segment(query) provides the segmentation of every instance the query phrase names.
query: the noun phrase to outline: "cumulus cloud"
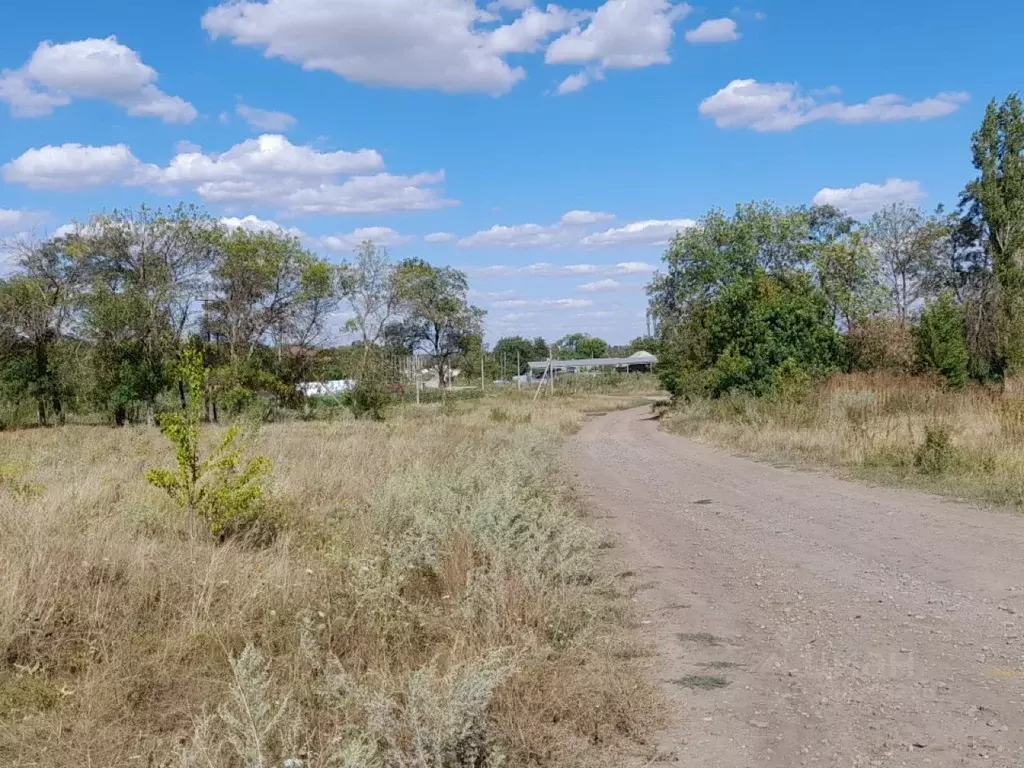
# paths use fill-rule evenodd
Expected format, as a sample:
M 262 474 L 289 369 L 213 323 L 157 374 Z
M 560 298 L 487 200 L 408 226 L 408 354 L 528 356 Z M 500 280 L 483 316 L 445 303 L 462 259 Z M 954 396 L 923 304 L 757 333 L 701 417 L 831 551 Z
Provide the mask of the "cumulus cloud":
M 236 107 L 236 114 L 248 123 L 254 130 L 266 131 L 276 133 L 281 133 L 289 130 L 295 126 L 297 119 L 293 116 L 284 112 L 267 110 L 240 103 Z
M 740 36 L 737 30 L 737 22 L 730 18 L 720 18 L 703 21 L 697 28 L 685 32 L 685 39 L 689 42 L 695 44 L 707 44 L 731 42 L 738 40 Z
M 653 273 L 657 266 L 644 262 L 623 262 L 607 265 L 581 264 L 557 265 L 545 262 L 540 262 L 522 266 L 496 265 L 483 267 L 469 266 L 464 271 L 471 276 L 478 277 L 532 276 L 543 277 L 576 277 L 585 276 L 612 277 Z
M 614 219 L 615 215 L 604 212 L 597 212 L 585 210 L 572 210 L 564 214 L 561 218 L 560 223 L 565 226 L 584 226 L 596 224 Z
M 202 27 L 214 38 L 226 37 L 236 44 L 258 48 L 267 56 L 295 62 L 308 70 L 327 70 L 357 83 L 435 89 L 450 92 L 505 93 L 526 75 L 521 67 L 511 67 L 503 58 L 503 46 L 521 47 L 538 29 L 530 23 L 502 33 L 479 26 L 485 18 L 472 0 L 250 0 L 232 0 L 209 9 L 202 18 Z M 540 27 L 558 26 L 553 19 L 540 20 Z M 492 42 L 496 33 L 499 41 L 497 48 Z
M 457 238 L 454 234 L 446 232 L 436 232 L 428 234 L 424 237 L 424 241 L 430 244 L 439 244 L 451 242 Z
M 8 103 L 13 114 L 19 117 L 37 117 L 51 114 L 56 107 L 69 105 L 74 99 L 92 99 L 109 101 L 121 107 L 131 116 L 156 117 L 168 123 L 189 123 L 197 117 L 197 111 L 191 104 L 179 97 L 166 94 L 156 86 L 158 72 L 143 62 L 137 52 L 119 43 L 114 35 L 104 39 L 92 38 L 61 44 L 44 41 L 36 49 L 27 63 L 17 70 L 4 70 L 0 75 L 0 100 Z
M 527 6 L 519 17 L 509 24 L 499 27 L 491 32 L 488 41 L 491 49 L 499 54 L 518 53 L 532 53 L 537 51 L 542 43 L 556 33 L 572 28 L 583 17 L 580 12 L 570 11 L 551 3 L 544 10 Z
M 220 219 L 220 223 L 229 229 L 242 229 L 253 233 L 278 232 L 302 239 L 306 238 L 305 232 L 297 228 L 286 228 L 274 221 L 261 219 L 253 215 L 248 215 L 242 218 L 234 217 L 225 217 Z
M 373 227 L 357 228 L 351 233 L 321 237 L 319 242 L 325 247 L 333 251 L 355 251 L 363 242 L 372 241 L 378 245 L 393 246 L 407 244 L 414 239 L 410 236 L 402 235 L 390 227 Z
M 532 307 L 562 309 L 574 309 L 585 308 L 593 305 L 593 301 L 588 299 L 570 298 L 565 298 L 561 299 L 548 299 L 542 300 L 520 299 L 515 299 L 503 300 L 494 302 L 493 306 L 497 308 L 528 308 Z
M 897 202 L 916 203 L 928 197 L 919 181 L 908 181 L 897 178 L 890 178 L 882 184 L 863 183 L 851 188 L 823 188 L 815 195 L 813 202 L 817 205 L 831 205 L 856 218 L 866 218 L 886 206 Z
M 621 282 L 609 278 L 601 280 L 582 284 L 577 287 L 578 291 L 587 293 L 610 292 L 619 290 L 622 286 Z
M 110 184 L 137 185 L 156 180 L 159 175 L 159 168 L 142 164 L 125 144 L 96 147 L 70 143 L 57 146 L 50 145 L 28 150 L 1 168 L 3 179 L 8 183 L 24 185 L 34 189 L 65 190 L 77 190 L 97 187 Z
M 69 144 L 31 149 L 2 167 L 4 180 L 40 189 L 83 189 L 107 185 L 142 186 L 172 193 L 182 188 L 192 189 L 206 202 L 273 206 L 290 215 L 317 214 L 378 213 L 389 211 L 435 209 L 455 204 L 443 198 L 437 186 L 445 180 L 443 171 L 406 175 L 383 173 L 383 158 L 374 150 L 326 152 L 293 144 L 282 135 L 268 134 L 242 142 L 222 153 L 204 153 L 191 146 L 174 156 L 166 167 L 142 163 L 125 144 L 97 147 Z
M 581 240 L 581 245 L 595 247 L 609 247 L 627 244 L 638 245 L 662 245 L 671 240 L 679 231 L 694 226 L 696 222 L 691 219 L 675 219 L 671 220 L 649 220 L 633 222 L 621 227 L 609 229 L 588 235 Z
M 40 224 L 47 218 L 47 214 L 39 211 L 23 210 L 13 210 L 0 208 L 0 232 L 18 232 L 30 229 Z
M 894 94 L 875 96 L 862 103 L 848 104 L 841 101 L 819 101 L 819 97 L 800 93 L 798 85 L 790 83 L 759 83 L 755 79 L 733 81 L 700 104 L 699 111 L 701 115 L 712 118 L 720 128 L 748 128 L 762 132 L 788 131 L 813 122 L 830 121 L 848 124 L 913 120 L 926 121 L 951 114 L 970 98 L 965 92 L 945 92 L 917 102 L 908 102 L 904 97 Z

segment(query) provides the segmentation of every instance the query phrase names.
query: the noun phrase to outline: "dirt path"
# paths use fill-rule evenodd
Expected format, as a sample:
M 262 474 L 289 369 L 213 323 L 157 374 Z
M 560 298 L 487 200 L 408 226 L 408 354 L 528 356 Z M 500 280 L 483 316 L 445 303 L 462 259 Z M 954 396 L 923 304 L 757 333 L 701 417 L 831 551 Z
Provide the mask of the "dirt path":
M 947 502 L 922 494 L 871 488 L 819 475 L 779 469 L 737 458 L 662 432 L 644 409 L 605 415 L 588 424 L 571 445 L 569 456 L 581 488 L 620 543 L 613 552 L 636 585 L 645 624 L 657 648 L 655 671 L 674 707 L 657 764 L 695 766 L 1024 766 L 1024 519 Z

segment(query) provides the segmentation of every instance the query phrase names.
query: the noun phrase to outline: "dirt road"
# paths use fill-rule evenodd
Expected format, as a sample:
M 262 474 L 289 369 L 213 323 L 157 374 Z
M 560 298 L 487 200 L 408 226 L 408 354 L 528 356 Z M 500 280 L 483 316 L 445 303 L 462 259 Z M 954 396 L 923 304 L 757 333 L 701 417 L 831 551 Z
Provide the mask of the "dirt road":
M 732 456 L 661 432 L 644 409 L 603 415 L 586 426 L 568 452 L 580 487 L 619 544 L 610 552 L 636 587 L 642 619 L 658 652 L 653 667 L 674 709 L 655 764 L 695 766 L 1024 766 L 1024 518 L 947 502 L 922 494 L 872 488 L 814 474 L 779 469 Z

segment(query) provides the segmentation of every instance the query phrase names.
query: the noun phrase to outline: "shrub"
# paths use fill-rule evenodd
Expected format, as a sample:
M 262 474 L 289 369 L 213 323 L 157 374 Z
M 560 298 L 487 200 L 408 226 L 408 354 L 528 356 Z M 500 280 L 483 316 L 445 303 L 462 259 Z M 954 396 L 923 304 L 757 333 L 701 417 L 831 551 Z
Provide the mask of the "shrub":
M 923 310 L 916 332 L 919 360 L 924 371 L 936 372 L 945 377 L 951 387 L 960 389 L 967 383 L 969 371 L 969 359 L 966 345 L 964 316 L 951 293 L 947 291 Z
M 262 480 L 270 472 L 269 461 L 263 457 L 253 458 L 242 467 L 241 452 L 235 445 L 241 429 L 237 424 L 229 428 L 216 449 L 204 461 L 200 457 L 199 446 L 206 372 L 200 353 L 187 349 L 183 354 L 180 373 L 189 390 L 186 406 L 182 411 L 162 413 L 159 421 L 160 431 L 176 448 L 177 470 L 150 469 L 145 476 L 151 484 L 166 491 L 173 500 L 189 512 L 190 532 L 194 534 L 195 518 L 200 517 L 208 523 L 211 532 L 220 538 L 257 532 L 271 521 L 263 502 Z
M 390 406 L 393 398 L 388 388 L 381 383 L 370 379 L 364 379 L 358 383 L 354 389 L 344 394 L 342 401 L 356 419 L 367 419 L 375 421 L 383 421 Z
M 952 467 L 955 457 L 955 451 L 949 430 L 944 426 L 926 426 L 925 440 L 915 452 L 915 466 L 923 473 L 929 475 L 943 475 Z
M 896 319 L 886 318 L 868 318 L 848 330 L 847 337 L 847 345 L 850 368 L 854 371 L 880 371 L 901 375 L 908 375 L 914 372 L 916 360 L 916 342 L 914 334 L 909 325 Z

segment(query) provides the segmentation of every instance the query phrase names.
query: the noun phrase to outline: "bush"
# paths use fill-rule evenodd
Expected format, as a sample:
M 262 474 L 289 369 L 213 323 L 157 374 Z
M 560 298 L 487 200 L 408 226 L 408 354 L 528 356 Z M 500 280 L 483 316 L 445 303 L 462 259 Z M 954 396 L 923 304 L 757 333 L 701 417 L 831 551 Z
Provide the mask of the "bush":
M 895 319 L 887 318 L 868 318 L 848 330 L 847 343 L 850 370 L 855 371 L 879 371 L 900 375 L 908 375 L 914 372 L 917 359 L 916 339 L 910 325 Z
M 946 291 L 923 310 L 916 333 L 919 360 L 923 370 L 938 373 L 944 377 L 952 388 L 961 388 L 967 383 L 969 372 L 969 359 L 966 344 L 964 315 L 950 292 Z
M 211 533 L 220 538 L 249 534 L 264 537 L 273 530 L 272 519 L 264 503 L 262 481 L 270 470 L 269 461 L 263 457 L 252 458 L 242 469 L 241 451 L 234 445 L 241 431 L 237 424 L 229 428 L 217 448 L 204 460 L 200 459 L 199 446 L 206 374 L 200 353 L 186 349 L 180 367 L 181 379 L 187 383 L 188 397 L 184 411 L 163 413 L 159 421 L 160 431 L 176 448 L 177 470 L 150 469 L 145 476 L 151 484 L 166 491 L 173 500 L 189 512 L 190 532 L 194 534 L 195 518 L 200 517 L 208 523 Z
M 387 387 L 378 382 L 371 380 L 363 380 L 358 382 L 355 388 L 343 395 L 342 401 L 356 419 L 369 419 L 375 421 L 385 421 L 387 409 L 391 406 L 393 398 Z
M 929 475 L 943 475 L 952 467 L 955 457 L 955 449 L 953 445 L 950 432 L 946 427 L 938 426 L 927 426 L 924 443 L 920 445 L 915 454 L 915 465 L 920 472 Z

